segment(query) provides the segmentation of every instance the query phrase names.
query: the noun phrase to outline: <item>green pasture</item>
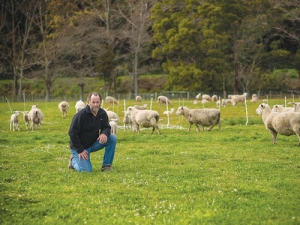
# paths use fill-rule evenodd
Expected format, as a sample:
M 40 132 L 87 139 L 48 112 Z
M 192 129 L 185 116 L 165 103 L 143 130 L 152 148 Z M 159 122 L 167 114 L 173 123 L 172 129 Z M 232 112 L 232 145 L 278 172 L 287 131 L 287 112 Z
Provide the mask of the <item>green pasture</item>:
M 239 103 L 236 107 L 228 106 L 221 109 L 222 131 L 215 127 L 212 131 L 196 132 L 194 125 L 188 133 L 188 124 L 182 116 L 171 115 L 169 119 L 162 113 L 167 109 L 153 102 L 152 109 L 159 111 L 161 116 L 160 125 L 162 134 L 150 134 L 150 128 L 141 130 L 140 134 L 125 130 L 121 122 L 118 131 L 118 140 L 114 164 L 115 171 L 109 172 L 101 172 L 103 151 L 92 154 L 93 173 L 69 171 L 67 167 L 70 154 L 69 145 L 68 129 L 75 111 L 75 102 L 70 102 L 71 107 L 66 119 L 62 118 L 57 106 L 59 102 L 37 102 L 38 106 L 43 112 L 45 117 L 42 129 L 26 130 L 21 116 L 20 119 L 21 131 L 9 131 L 10 108 L 4 101 L 0 105 L 0 149 L 1 154 L 0 161 L 0 224 L 150 224 L 278 224 L 300 224 L 300 149 L 296 136 L 278 136 L 276 145 L 273 145 L 271 136 L 265 128 L 259 116 L 254 113 L 259 103 L 247 103 L 248 121 L 244 104 Z M 181 104 L 193 108 L 203 108 L 202 104 L 194 105 L 192 100 L 186 101 L 173 100 L 172 105 L 176 110 Z M 34 102 L 18 103 L 10 102 L 12 110 L 27 111 Z M 122 100 L 118 106 L 103 106 L 116 112 L 123 119 L 124 106 Z M 270 105 L 284 103 L 283 99 L 269 100 Z M 134 100 L 126 102 L 126 106 L 137 104 Z M 215 103 L 209 103 L 204 107 L 215 107 Z

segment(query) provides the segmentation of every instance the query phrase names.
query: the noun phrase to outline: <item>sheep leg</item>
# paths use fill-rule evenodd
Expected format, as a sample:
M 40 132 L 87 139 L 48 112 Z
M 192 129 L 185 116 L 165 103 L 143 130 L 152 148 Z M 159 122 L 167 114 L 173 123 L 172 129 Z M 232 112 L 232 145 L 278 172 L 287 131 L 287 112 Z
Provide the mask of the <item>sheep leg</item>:
M 190 126 L 189 126 L 188 130 L 189 132 L 193 123 L 191 121 L 190 123 Z
M 161 134 L 160 130 L 158 126 L 156 126 L 157 131 L 158 129 L 158 134 L 160 135 Z
M 269 129 L 269 132 L 272 134 L 273 144 L 276 144 L 277 132 L 275 130 L 271 129 Z
M 155 129 L 155 125 L 154 127 L 153 125 L 151 135 L 152 135 Z
M 199 132 L 200 130 L 199 124 L 196 123 L 195 126 L 196 124 L 196 131 Z

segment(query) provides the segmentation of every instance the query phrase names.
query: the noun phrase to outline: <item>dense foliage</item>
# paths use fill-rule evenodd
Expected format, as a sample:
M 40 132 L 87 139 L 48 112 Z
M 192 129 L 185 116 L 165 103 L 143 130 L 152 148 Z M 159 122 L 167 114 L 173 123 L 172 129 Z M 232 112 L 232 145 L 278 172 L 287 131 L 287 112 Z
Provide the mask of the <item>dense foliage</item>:
M 0 19 L 1 78 L 14 80 L 13 91 L 14 99 L 21 97 L 24 90 L 23 79 L 44 78 L 46 99 L 50 98 L 51 90 L 57 77 L 76 77 L 83 96 L 86 76 L 96 76 L 104 81 L 104 92 L 115 95 L 118 91 L 117 77 L 126 75 L 132 77 L 132 83 L 129 92 L 139 93 L 139 75 L 163 72 L 168 75 L 165 90 L 184 90 L 214 92 L 237 92 L 266 90 L 283 90 L 300 88 L 290 78 L 292 74 L 284 72 L 273 74 L 274 69 L 295 69 L 298 73 L 300 69 L 300 19 L 300 1 L 288 0 L 145 0 L 136 1 L 132 0 L 50 0 L 46 1 L 34 0 L 23 1 L 7 0 L 1 4 Z

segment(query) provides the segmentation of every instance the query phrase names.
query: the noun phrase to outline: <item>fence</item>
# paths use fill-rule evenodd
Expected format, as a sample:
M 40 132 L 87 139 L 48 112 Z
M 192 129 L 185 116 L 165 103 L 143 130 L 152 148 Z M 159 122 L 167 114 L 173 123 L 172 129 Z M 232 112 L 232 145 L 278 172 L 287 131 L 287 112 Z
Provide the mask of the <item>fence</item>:
M 233 94 L 231 93 L 211 93 L 201 92 L 175 91 L 162 91 L 164 92 L 146 93 L 139 93 L 143 100 L 149 100 L 151 99 L 156 100 L 158 96 L 163 95 L 167 97 L 172 100 L 173 99 L 177 99 L 194 100 L 196 95 L 200 93 L 213 95 L 214 94 L 221 98 L 227 98 L 228 94 Z M 285 97 L 294 99 L 296 103 L 296 101 L 300 101 L 299 96 L 300 98 L 300 92 L 290 91 L 268 91 L 264 92 L 260 92 L 256 93 L 260 99 L 266 99 L 283 98 Z M 45 102 L 46 99 L 45 95 L 39 95 L 34 94 L 26 96 L 22 96 L 17 99 L 17 102 Z M 50 96 L 50 102 L 55 102 L 66 101 L 75 102 L 80 100 L 80 94 L 76 95 L 70 96 L 60 95 L 62 96 Z M 115 97 L 120 100 L 126 100 L 135 99 L 135 93 L 118 93 Z M 7 100 L 11 102 L 13 101 L 13 96 L 0 96 L 0 102 L 6 102 Z M 252 93 L 248 93 L 248 99 L 251 99 Z M 84 96 L 89 96 L 86 92 Z M 102 94 L 103 97 L 107 96 L 107 94 L 105 95 Z M 86 99 L 82 99 L 83 101 Z M 238 93 L 241 94 L 243 93 Z

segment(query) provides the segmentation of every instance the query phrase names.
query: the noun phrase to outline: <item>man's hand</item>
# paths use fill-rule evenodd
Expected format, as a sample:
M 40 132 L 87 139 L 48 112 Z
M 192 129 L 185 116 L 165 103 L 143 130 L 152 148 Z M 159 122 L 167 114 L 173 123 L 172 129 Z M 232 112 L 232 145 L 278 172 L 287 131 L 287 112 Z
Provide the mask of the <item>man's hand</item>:
M 85 150 L 79 154 L 79 161 L 82 157 L 83 160 L 88 160 L 88 152 Z
M 107 141 L 107 136 L 104 134 L 100 134 L 100 135 L 97 140 L 99 140 L 100 145 L 101 144 L 105 144 Z

